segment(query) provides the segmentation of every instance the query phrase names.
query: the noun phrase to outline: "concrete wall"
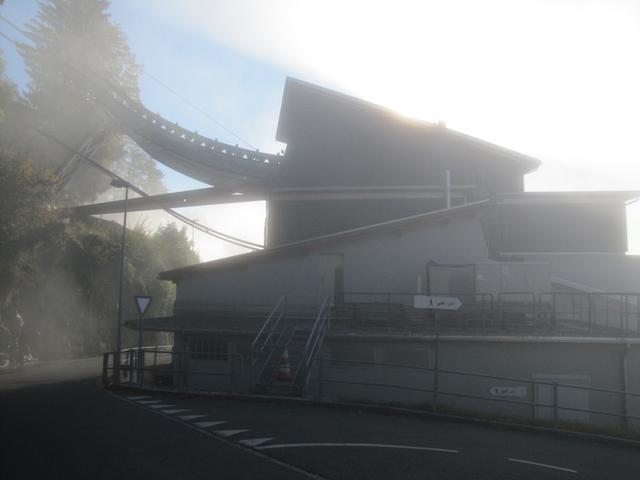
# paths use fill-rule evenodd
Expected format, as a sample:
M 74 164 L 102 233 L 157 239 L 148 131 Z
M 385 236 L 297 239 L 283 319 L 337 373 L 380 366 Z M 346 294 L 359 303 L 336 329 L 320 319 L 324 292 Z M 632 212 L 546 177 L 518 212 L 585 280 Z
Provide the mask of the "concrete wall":
M 501 399 L 542 404 L 553 402 L 552 387 L 541 382 L 554 382 L 623 390 L 640 393 L 640 345 L 636 342 L 628 346 L 618 340 L 513 338 L 509 339 L 487 338 L 441 337 L 439 348 L 439 368 L 531 380 L 523 382 L 440 373 L 438 405 L 453 409 L 552 420 L 552 408 L 493 401 Z M 434 390 L 434 375 L 430 371 L 330 362 L 325 362 L 314 373 L 312 395 L 335 400 L 387 402 L 411 406 L 432 405 L 434 394 L 410 389 Z M 433 338 L 343 338 L 332 336 L 326 341 L 323 356 L 330 359 L 347 359 L 381 363 L 406 364 L 434 368 L 435 347 Z M 623 413 L 626 399 L 620 394 L 558 387 L 559 406 Z M 624 423 L 619 417 L 559 409 L 560 421 L 588 423 L 616 428 Z M 627 414 L 640 416 L 640 398 L 626 397 Z M 403 388 L 332 383 L 331 381 L 394 384 Z M 445 392 L 486 398 L 485 400 L 450 396 Z M 640 427 L 640 422 L 630 424 Z
M 274 305 L 280 296 L 287 295 L 291 305 L 319 305 L 326 292 L 322 283 L 327 260 L 332 255 L 342 257 L 344 291 L 403 292 L 415 292 L 418 274 L 424 278 L 427 262 L 431 260 L 441 263 L 472 263 L 486 261 L 488 255 L 480 222 L 474 217 L 467 218 L 461 217 L 442 222 L 404 228 L 345 240 L 335 245 L 318 250 L 256 260 L 247 266 L 213 270 L 208 273 L 179 280 L 175 310 L 179 312 L 194 304 L 201 304 L 201 312 L 206 312 L 206 303 L 229 303 L 265 305 Z
M 613 254 L 592 255 L 586 254 L 564 254 L 550 255 L 540 254 L 522 256 L 525 260 L 535 262 L 545 262 L 549 264 L 549 273 L 551 277 L 555 277 L 582 285 L 595 291 L 632 293 L 640 291 L 640 257 L 631 255 Z
M 174 343 L 174 351 L 180 353 L 174 356 L 175 366 L 174 385 L 180 388 L 193 390 L 249 393 L 252 383 L 249 352 L 252 336 L 241 335 L 196 333 L 176 333 Z M 189 341 L 199 339 L 214 339 L 226 342 L 228 354 L 227 359 L 201 359 L 195 358 L 189 352 Z
M 497 256 L 503 253 L 515 252 L 519 253 L 536 252 L 601 252 L 624 253 L 627 249 L 626 213 L 624 203 L 598 203 L 564 204 L 560 201 L 552 205 L 539 204 L 519 205 L 500 204 L 493 207 L 486 218 L 488 242 L 493 256 Z
M 445 411 L 462 411 L 514 416 L 552 421 L 553 410 L 543 405 L 553 403 L 553 387 L 544 382 L 552 382 L 640 393 L 640 342 L 636 340 L 568 338 L 510 337 L 467 337 L 441 336 L 439 344 L 438 406 Z M 380 364 L 407 365 L 432 369 L 435 365 L 435 338 L 428 336 L 351 336 L 329 335 L 315 365 L 308 391 L 309 397 L 333 400 L 389 403 L 399 405 L 425 407 L 433 404 L 434 375 L 432 371 Z M 247 393 L 251 391 L 252 373 L 249 351 L 252 337 L 248 335 L 212 334 L 176 334 L 175 351 L 185 351 L 189 339 L 212 338 L 227 340 L 229 353 L 237 354 L 233 367 L 238 375 L 233 383 L 228 376 L 207 375 L 213 373 L 231 373 L 231 362 L 195 360 L 187 355 L 180 367 L 190 373 L 175 376 L 174 382 L 179 387 L 197 390 Z M 611 427 L 623 427 L 623 418 L 601 414 L 568 410 L 561 407 L 618 413 L 640 416 L 640 397 L 558 386 L 559 420 Z M 450 370 L 519 379 L 524 381 L 477 377 L 446 373 Z M 536 402 L 537 406 L 495 401 L 508 400 L 515 402 Z M 640 429 L 640 421 L 628 420 L 628 426 Z M 375 365 L 343 362 L 337 360 L 359 361 L 379 364 Z

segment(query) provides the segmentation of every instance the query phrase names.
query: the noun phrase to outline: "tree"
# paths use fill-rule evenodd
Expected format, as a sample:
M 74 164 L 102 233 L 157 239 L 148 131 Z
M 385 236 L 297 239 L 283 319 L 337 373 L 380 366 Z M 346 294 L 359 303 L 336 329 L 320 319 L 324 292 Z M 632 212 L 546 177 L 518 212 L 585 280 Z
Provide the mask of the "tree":
M 180 229 L 172 222 L 158 228 L 151 238 L 152 244 L 162 263 L 162 270 L 169 270 L 198 263 L 200 258 L 196 252 L 195 254 L 193 242 L 188 237 L 186 225 Z
M 56 180 L 50 173 L 36 166 L 28 157 L 12 157 L 0 152 L 0 244 L 0 339 L 0 350 L 8 347 L 14 361 L 20 356 L 21 347 L 25 345 L 24 336 L 29 330 L 19 312 L 23 306 L 22 293 L 40 283 L 43 266 L 51 256 L 51 250 L 56 251 L 55 245 L 59 242 L 63 227 L 52 208 Z
M 118 87 L 131 97 L 138 99 L 138 77 L 140 69 L 119 26 L 111 21 L 108 12 L 109 2 L 105 0 L 44 0 L 39 3 L 38 15 L 28 26 L 28 36 L 31 42 L 22 44 L 19 48 L 30 76 L 27 98 L 29 104 L 37 114 L 39 127 L 60 139 L 66 144 L 77 149 L 92 135 L 111 127 L 109 119 L 95 102 L 91 94 L 91 79 L 98 78 Z M 161 180 L 162 175 L 151 159 L 121 134 L 111 133 L 92 158 L 110 169 L 120 172 L 135 173 L 129 180 L 151 193 L 163 191 Z M 84 161 L 65 191 L 67 203 L 92 201 L 109 187 L 109 179 L 86 166 Z M 62 146 L 49 144 L 45 156 L 55 169 L 73 154 Z
M 0 53 L 0 123 L 5 119 L 5 111 L 17 100 L 17 93 L 15 87 L 5 75 L 5 70 L 4 59 L 1 50 Z

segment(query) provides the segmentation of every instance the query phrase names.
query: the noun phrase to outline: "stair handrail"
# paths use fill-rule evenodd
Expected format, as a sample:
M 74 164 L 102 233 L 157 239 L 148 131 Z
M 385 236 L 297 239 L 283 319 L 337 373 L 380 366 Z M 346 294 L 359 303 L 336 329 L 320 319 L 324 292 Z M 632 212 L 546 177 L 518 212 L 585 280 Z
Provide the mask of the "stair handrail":
M 323 342 L 327 332 L 329 325 L 331 313 L 330 297 L 326 297 L 323 302 L 320 308 L 312 329 L 304 349 L 302 359 L 302 366 L 297 370 L 301 371 L 303 376 L 302 389 L 306 387 L 309 378 L 310 368 L 318 348 Z
M 251 347 L 251 351 L 254 356 L 254 363 L 255 361 L 255 355 L 257 351 L 262 352 L 268 341 L 268 339 L 272 337 L 274 331 L 285 314 L 287 303 L 287 296 L 281 296 L 269 315 L 253 341 Z M 265 338 L 261 343 L 261 338 L 267 329 L 268 331 Z

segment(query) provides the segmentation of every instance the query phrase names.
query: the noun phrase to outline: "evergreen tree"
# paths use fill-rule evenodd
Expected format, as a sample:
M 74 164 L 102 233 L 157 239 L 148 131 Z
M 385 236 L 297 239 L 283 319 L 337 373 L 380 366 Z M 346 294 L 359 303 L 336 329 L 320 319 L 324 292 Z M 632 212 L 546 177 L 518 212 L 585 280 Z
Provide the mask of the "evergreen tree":
M 119 26 L 111 21 L 108 11 L 108 0 L 41 0 L 36 18 L 28 24 L 27 32 L 31 43 L 24 43 L 20 47 L 30 79 L 26 96 L 29 104 L 37 116 L 39 127 L 60 139 L 66 144 L 77 149 L 92 135 L 114 126 L 90 93 L 90 79 L 99 78 L 116 86 L 133 98 L 138 99 L 138 79 L 140 68 L 129 48 L 125 37 Z M 119 172 L 131 182 L 152 193 L 163 191 L 162 174 L 149 157 L 123 135 L 113 132 L 92 157 L 109 169 Z M 81 162 L 65 192 L 68 203 L 92 201 L 109 187 L 109 179 Z M 57 168 L 73 154 L 62 146 L 48 143 L 45 158 L 53 164 L 48 168 Z

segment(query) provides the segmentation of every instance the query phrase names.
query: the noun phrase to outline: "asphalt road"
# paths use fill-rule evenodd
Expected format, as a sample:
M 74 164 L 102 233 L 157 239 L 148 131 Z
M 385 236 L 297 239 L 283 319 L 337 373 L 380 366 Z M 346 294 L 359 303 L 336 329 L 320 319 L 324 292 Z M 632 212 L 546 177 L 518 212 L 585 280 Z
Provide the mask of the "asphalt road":
M 613 445 L 449 422 L 286 404 L 204 399 L 170 395 L 104 391 L 95 384 L 100 361 L 87 360 L 32 367 L 22 372 L 0 375 L 0 478 L 92 479 L 147 478 L 171 479 L 214 478 L 273 478 L 390 479 L 640 479 L 640 450 Z

